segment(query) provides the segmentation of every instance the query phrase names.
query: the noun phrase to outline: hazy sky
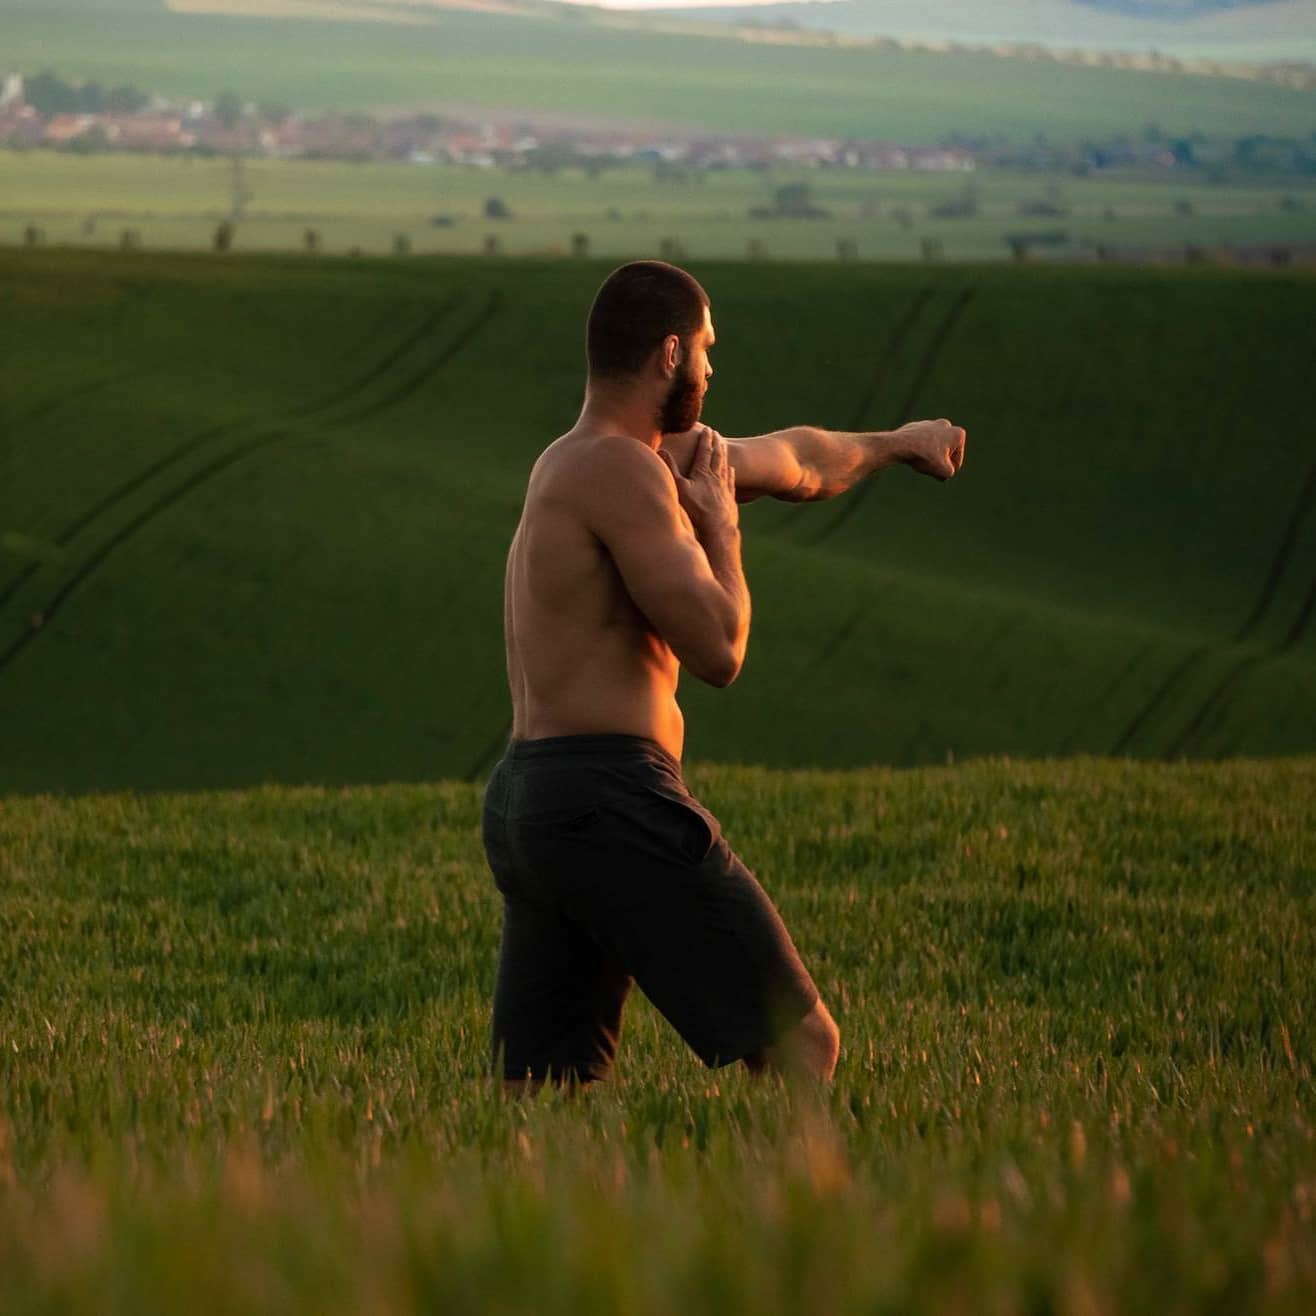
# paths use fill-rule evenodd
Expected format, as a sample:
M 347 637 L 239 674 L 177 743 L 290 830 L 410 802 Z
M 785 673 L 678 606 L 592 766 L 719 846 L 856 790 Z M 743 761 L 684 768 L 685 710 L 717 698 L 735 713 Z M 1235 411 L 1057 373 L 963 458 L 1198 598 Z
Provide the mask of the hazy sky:
M 711 5 L 722 7 L 735 5 L 744 6 L 779 2 L 779 0 L 569 0 L 569 2 L 594 3 L 606 8 L 658 8 L 707 7 Z

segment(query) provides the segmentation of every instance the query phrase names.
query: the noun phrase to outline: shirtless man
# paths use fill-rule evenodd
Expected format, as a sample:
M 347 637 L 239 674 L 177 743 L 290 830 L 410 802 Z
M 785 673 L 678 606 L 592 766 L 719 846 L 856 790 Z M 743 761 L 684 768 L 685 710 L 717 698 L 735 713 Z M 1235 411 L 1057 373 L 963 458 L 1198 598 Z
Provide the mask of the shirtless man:
M 513 713 L 511 740 L 486 785 L 482 824 L 484 847 L 505 908 L 491 1027 L 493 1063 L 509 1092 L 551 1081 L 576 1087 L 607 1076 L 615 1057 L 626 995 L 636 983 L 707 1067 L 744 1062 L 751 1071 L 793 1071 L 829 1081 L 839 1052 L 839 1033 L 772 902 L 723 837 L 718 819 L 691 795 L 682 779 L 683 718 L 675 697 L 681 667 L 717 688 L 729 685 L 741 670 L 749 634 L 750 600 L 741 562 L 738 504 L 765 495 L 798 502 L 831 498 L 886 467 L 901 463 L 945 481 L 962 463 L 966 432 L 944 419 L 914 422 L 891 432 L 843 433 L 802 426 L 752 438 L 728 439 L 697 423 L 710 376 L 714 328 L 707 296 L 690 274 L 662 262 L 641 260 L 615 270 L 597 292 L 587 324 L 588 381 L 581 417 L 536 460 L 505 570 L 505 639 Z

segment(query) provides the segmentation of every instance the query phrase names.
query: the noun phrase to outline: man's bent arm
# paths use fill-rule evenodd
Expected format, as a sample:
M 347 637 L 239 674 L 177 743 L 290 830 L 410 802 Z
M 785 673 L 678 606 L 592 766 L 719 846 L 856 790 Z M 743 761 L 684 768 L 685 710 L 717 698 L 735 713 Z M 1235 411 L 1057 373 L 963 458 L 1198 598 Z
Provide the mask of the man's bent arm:
M 678 477 L 644 445 L 620 439 L 599 444 L 588 480 L 582 483 L 580 497 L 584 523 L 610 554 L 633 603 L 686 669 L 709 685 L 724 686 L 736 678 L 743 660 L 748 627 L 748 592 L 741 566 L 735 502 L 728 487 L 719 493 L 704 459 L 693 479 Z

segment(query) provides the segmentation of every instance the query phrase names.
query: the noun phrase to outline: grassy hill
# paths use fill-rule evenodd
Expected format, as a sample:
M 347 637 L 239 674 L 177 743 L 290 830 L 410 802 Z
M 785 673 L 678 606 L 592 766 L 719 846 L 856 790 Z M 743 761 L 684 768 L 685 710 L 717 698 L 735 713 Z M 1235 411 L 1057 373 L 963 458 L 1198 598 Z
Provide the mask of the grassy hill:
M 577 1102 L 499 1103 L 483 1081 L 500 911 L 478 837 L 479 786 L 450 782 L 376 788 L 0 800 L 0 950 L 13 968 L 0 993 L 0 1108 L 5 1186 L 0 1195 L 0 1304 L 8 1316 L 275 1311 L 310 1316 L 468 1311 L 715 1316 L 966 1312 L 1310 1312 L 1316 1292 L 1307 1204 L 1316 1169 L 1312 1061 L 1316 1043 L 1316 891 L 1310 815 L 1316 760 L 1164 767 L 1084 761 L 818 774 L 698 766 L 690 779 L 774 897 L 839 1024 L 844 1045 L 833 1088 L 816 1102 L 731 1068 L 705 1071 L 638 991 L 628 1007 L 614 1079 Z
M 562 262 L 328 262 L 50 253 L 0 254 L 0 400 L 0 718 L 6 734 L 0 789 L 478 778 L 504 739 L 508 707 L 501 646 L 501 569 L 531 460 L 577 414 L 582 380 L 580 325 L 606 265 Z M 706 417 L 731 436 L 803 421 L 844 428 L 886 428 L 912 416 L 953 416 L 971 432 L 965 472 L 945 488 L 898 470 L 835 502 L 799 507 L 760 501 L 743 513 L 756 619 L 745 673 L 729 692 L 683 683 L 692 757 L 786 764 L 907 763 L 989 753 L 1284 754 L 1316 748 L 1315 469 L 1304 415 L 1314 282 L 1297 276 L 1149 270 L 700 265 L 719 325 L 718 372 Z
M 1311 0 L 1285 0 L 1172 14 L 1162 7 L 1107 6 L 1068 0 L 829 0 L 825 3 L 799 0 L 744 9 L 732 6 L 683 8 L 669 12 L 683 17 L 735 23 L 785 23 L 857 36 L 885 36 L 908 41 L 954 41 L 969 45 L 1030 42 L 1059 49 L 1146 51 L 1152 49 L 1182 58 L 1211 58 L 1228 61 L 1316 60 L 1316 4 Z
M 444 11 L 421 23 L 298 21 L 211 14 L 106 13 L 89 22 L 86 14 L 42 8 L 6 12 L 4 61 L 27 72 L 51 67 L 63 76 L 137 85 L 176 96 L 210 96 L 227 87 L 253 99 L 335 109 L 426 104 L 467 108 L 492 107 L 602 116 L 757 133 L 832 133 L 930 143 L 956 131 L 1032 139 L 1039 130 L 1058 140 L 1141 131 L 1151 121 L 1169 132 L 1308 134 L 1316 93 L 1228 78 L 1067 65 L 980 53 L 762 44 L 722 36 L 651 32 L 594 22 L 586 12 L 544 18 Z

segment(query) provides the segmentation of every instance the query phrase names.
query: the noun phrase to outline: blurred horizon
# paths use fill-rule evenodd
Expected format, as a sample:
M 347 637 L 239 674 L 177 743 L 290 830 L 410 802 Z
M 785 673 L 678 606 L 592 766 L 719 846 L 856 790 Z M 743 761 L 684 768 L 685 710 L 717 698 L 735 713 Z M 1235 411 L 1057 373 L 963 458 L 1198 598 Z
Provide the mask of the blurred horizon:
M 1245 62 L 1316 63 L 1316 0 L 1188 0 L 1184 3 L 1160 3 L 1155 0 L 725 0 L 601 0 L 594 8 L 656 15 L 671 14 L 702 22 L 748 23 L 809 32 L 831 32 L 844 39 L 885 38 L 907 42 L 953 43 L 968 46 L 1024 43 L 1063 49 L 1112 50 L 1156 50 L 1181 58 L 1210 58 Z M 565 0 L 568 4 L 589 5 L 590 0 Z M 742 10 L 756 11 L 742 19 Z

